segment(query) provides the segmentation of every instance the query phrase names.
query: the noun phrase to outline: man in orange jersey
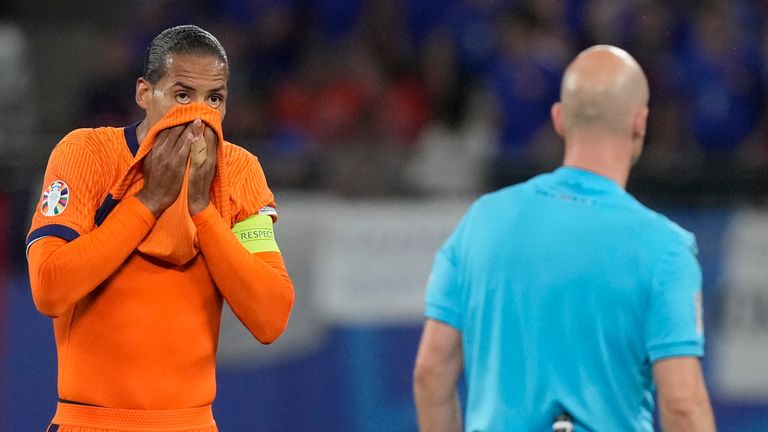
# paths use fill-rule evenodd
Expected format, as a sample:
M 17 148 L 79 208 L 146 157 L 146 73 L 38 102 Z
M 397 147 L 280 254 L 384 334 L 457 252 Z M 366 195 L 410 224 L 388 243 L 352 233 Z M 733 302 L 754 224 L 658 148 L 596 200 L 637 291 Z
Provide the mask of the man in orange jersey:
M 247 151 L 223 140 L 220 122 L 226 111 L 228 70 L 226 53 L 214 36 L 196 26 L 179 26 L 165 30 L 151 42 L 145 57 L 143 76 L 136 81 L 136 102 L 147 114 L 139 124 L 124 128 L 77 129 L 69 134 L 53 149 L 46 172 L 43 192 L 26 242 L 33 299 L 39 311 L 53 319 L 58 355 L 58 381 L 59 403 L 49 431 L 103 432 L 108 431 L 217 431 L 210 408 L 215 396 L 215 359 L 223 300 L 260 343 L 270 344 L 284 331 L 293 302 L 293 287 L 274 238 L 272 224 L 276 218 L 275 203 L 257 159 Z

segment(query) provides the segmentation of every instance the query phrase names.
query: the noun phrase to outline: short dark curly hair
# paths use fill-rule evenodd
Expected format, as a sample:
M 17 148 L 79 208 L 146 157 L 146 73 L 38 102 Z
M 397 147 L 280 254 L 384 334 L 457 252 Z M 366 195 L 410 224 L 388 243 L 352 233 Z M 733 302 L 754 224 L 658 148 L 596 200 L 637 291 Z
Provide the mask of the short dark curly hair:
M 220 59 L 229 70 L 226 52 L 218 40 L 209 32 L 195 25 L 182 25 L 166 29 L 153 39 L 145 54 L 143 69 L 143 78 L 154 84 L 163 77 L 167 70 L 170 54 L 189 54 L 214 56 Z

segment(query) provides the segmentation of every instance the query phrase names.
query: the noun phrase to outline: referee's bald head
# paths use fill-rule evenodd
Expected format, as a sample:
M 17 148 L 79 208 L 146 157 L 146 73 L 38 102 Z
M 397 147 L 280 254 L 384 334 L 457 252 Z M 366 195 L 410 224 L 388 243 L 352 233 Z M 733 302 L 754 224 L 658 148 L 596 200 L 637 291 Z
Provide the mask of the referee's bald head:
M 575 130 L 586 129 L 621 134 L 632 130 L 636 112 L 647 109 L 649 92 L 647 79 L 642 69 L 632 56 L 622 49 L 608 45 L 596 45 L 581 52 L 566 69 L 561 86 L 562 124 L 565 134 Z

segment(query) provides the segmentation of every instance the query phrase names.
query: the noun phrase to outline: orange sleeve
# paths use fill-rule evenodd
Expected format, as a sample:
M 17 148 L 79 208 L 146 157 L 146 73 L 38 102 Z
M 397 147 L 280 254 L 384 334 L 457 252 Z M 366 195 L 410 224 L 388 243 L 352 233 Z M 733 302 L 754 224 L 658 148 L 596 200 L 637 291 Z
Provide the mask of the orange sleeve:
M 226 142 L 224 149 L 226 153 L 230 171 L 233 175 L 231 196 L 232 200 L 232 215 L 231 226 L 255 214 L 269 214 L 275 222 L 278 220 L 273 192 L 269 188 L 262 168 L 257 157 L 238 146 Z
M 110 174 L 104 161 L 104 155 L 108 156 L 113 146 L 109 145 L 109 137 L 101 136 L 93 129 L 79 129 L 70 133 L 59 142 L 50 155 L 45 174 L 41 197 L 33 216 L 27 243 L 50 234 L 70 241 L 94 229 L 94 218 L 99 207 L 108 191 Z M 57 189 L 58 201 L 49 195 L 55 185 Z M 94 152 L 93 148 L 99 148 L 100 152 Z
M 242 246 L 232 232 L 228 223 L 220 215 L 212 204 L 192 218 L 197 228 L 199 246 L 213 280 L 237 317 L 261 343 L 268 344 L 277 339 L 285 330 L 294 299 L 293 285 L 287 273 L 281 254 L 277 252 L 264 252 L 251 254 L 246 248 Z
M 69 242 L 56 236 L 43 237 L 31 244 L 28 251 L 29 270 L 33 299 L 36 307 L 41 313 L 50 317 L 56 317 L 68 310 L 97 287 L 117 270 L 143 239 L 151 229 L 155 222 L 154 216 L 137 198 L 131 197 L 117 206 L 100 227 Z

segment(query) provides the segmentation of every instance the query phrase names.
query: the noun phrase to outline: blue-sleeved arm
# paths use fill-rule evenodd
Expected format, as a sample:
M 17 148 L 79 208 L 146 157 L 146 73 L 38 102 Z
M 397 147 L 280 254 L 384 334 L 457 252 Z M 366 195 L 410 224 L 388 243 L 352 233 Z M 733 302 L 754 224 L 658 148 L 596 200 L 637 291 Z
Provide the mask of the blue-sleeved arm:
M 653 283 L 646 315 L 645 338 L 646 349 L 651 363 L 666 357 L 681 356 L 704 356 L 704 337 L 702 321 L 701 296 L 702 274 L 696 255 L 696 242 L 691 234 L 680 240 L 673 242 L 657 264 L 654 272 Z
M 461 291 L 457 268 L 452 259 L 450 248 L 444 247 L 436 255 L 427 288 L 426 299 L 426 317 L 444 322 L 459 330 L 462 330 L 463 316 L 463 308 L 460 303 Z
M 463 329 L 465 291 L 461 273 L 461 258 L 466 229 L 469 224 L 470 214 L 468 212 L 445 243 L 437 253 L 435 257 L 426 292 L 426 307 L 425 316 L 445 323 L 459 330 Z

